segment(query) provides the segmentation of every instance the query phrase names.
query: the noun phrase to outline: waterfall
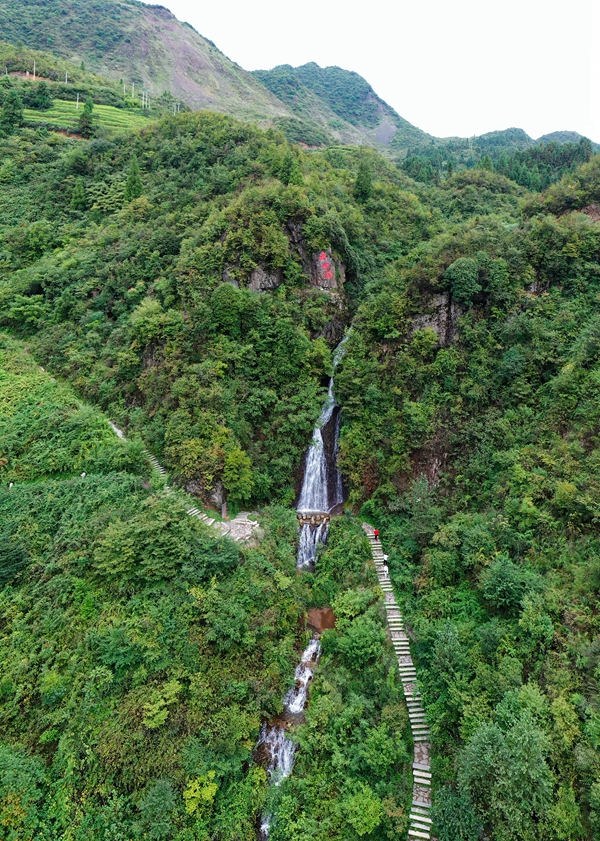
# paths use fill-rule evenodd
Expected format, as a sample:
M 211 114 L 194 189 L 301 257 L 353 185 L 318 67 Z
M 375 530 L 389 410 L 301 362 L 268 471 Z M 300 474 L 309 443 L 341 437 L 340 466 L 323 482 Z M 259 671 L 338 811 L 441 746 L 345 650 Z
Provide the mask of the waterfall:
M 320 416 L 318 423 L 313 432 L 312 441 L 307 454 L 304 479 L 300 498 L 297 506 L 299 511 L 329 512 L 328 468 L 323 437 L 323 428 L 330 420 L 336 405 L 333 393 L 333 376 L 329 382 L 328 395 Z
M 297 569 L 310 569 L 315 557 L 317 545 L 320 543 L 325 543 L 328 535 L 328 523 L 322 523 L 317 526 L 313 526 L 309 523 L 305 523 L 300 528 L 297 561 Z
M 282 723 L 271 724 L 263 723 L 256 748 L 263 746 L 268 756 L 267 770 L 271 784 L 277 786 L 292 773 L 297 745 L 286 733 L 286 729 Z M 283 719 L 298 720 L 306 706 L 309 684 L 312 679 L 315 667 L 320 655 L 320 641 L 314 637 L 305 650 L 295 672 L 296 685 L 287 692 L 284 699 Z M 260 841 L 268 841 L 272 814 L 266 813 L 262 816 L 259 835 Z
M 313 432 L 311 444 L 307 453 L 303 483 L 297 507 L 298 512 L 327 513 L 343 502 L 343 491 L 341 474 L 336 465 L 339 443 L 341 420 L 340 412 L 336 412 L 333 440 L 333 452 L 329 460 L 326 450 L 324 432 L 338 406 L 334 396 L 334 376 L 329 381 L 327 397 L 317 424 Z M 314 560 L 318 544 L 327 542 L 328 526 L 325 522 L 315 526 L 305 522 L 300 529 L 297 566 L 301 569 L 311 568 Z M 346 336 L 335 351 L 333 359 L 334 372 L 344 353 L 343 345 L 349 336 Z
M 302 712 L 306 704 L 308 693 L 308 686 L 313 674 L 313 667 L 317 660 L 320 652 L 320 644 L 318 639 L 314 637 L 304 652 L 300 663 L 297 667 L 295 673 L 296 686 L 289 690 L 285 697 L 284 702 L 285 709 L 292 714 L 298 714 Z

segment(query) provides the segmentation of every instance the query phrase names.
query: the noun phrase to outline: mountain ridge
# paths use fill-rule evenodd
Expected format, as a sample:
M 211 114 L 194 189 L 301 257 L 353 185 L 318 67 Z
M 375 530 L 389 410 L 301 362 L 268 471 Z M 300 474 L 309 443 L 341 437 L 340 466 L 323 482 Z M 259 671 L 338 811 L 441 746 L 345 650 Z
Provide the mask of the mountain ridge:
M 313 61 L 295 68 L 290 65 L 280 65 L 270 70 L 253 70 L 253 75 L 257 78 L 298 116 L 313 120 L 341 142 L 366 142 L 373 145 L 405 148 L 408 141 L 421 144 L 433 141 L 432 136 L 411 124 L 403 118 L 387 103 L 379 97 L 367 80 L 354 71 L 349 71 L 334 65 L 322 68 Z
M 52 52 L 78 64 L 82 61 L 98 74 L 112 80 L 145 88 L 155 97 L 167 90 L 195 110 L 207 109 L 236 115 L 241 119 L 261 121 L 290 115 L 289 109 L 245 71 L 227 57 L 210 41 L 204 38 L 190 25 L 184 25 L 164 6 L 153 6 L 130 0 L 63 0 L 50 11 L 43 0 L 4 0 L 0 5 L 0 30 L 4 39 L 12 43 L 24 42 L 28 47 Z
M 335 66 L 322 68 L 313 61 L 295 68 L 286 64 L 267 70 L 246 71 L 188 23 L 180 21 L 166 7 L 129 0 L 63 0 L 50 6 L 43 0 L 0 0 L 0 31 L 5 41 L 52 53 L 77 64 L 83 63 L 100 76 L 132 87 L 134 93 L 146 89 L 154 99 L 166 91 L 193 110 L 207 109 L 282 129 L 290 140 L 314 147 L 338 143 L 373 146 L 396 158 L 405 155 L 411 148 L 469 143 L 469 138 L 436 138 L 402 118 L 358 73 Z M 535 141 L 521 129 L 511 128 L 478 136 L 486 147 L 495 136 L 499 144 L 520 149 L 537 142 L 566 142 L 581 137 L 575 131 L 552 132 Z M 516 147 L 511 136 L 516 132 L 523 136 Z

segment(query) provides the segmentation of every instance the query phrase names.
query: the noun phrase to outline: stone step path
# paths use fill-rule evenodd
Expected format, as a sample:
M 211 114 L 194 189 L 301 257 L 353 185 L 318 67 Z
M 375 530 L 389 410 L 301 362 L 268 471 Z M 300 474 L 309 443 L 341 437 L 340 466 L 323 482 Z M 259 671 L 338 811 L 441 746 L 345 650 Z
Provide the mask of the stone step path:
M 192 506 L 187 511 L 187 515 L 195 517 L 223 535 L 228 535 L 237 542 L 244 542 L 250 539 L 254 530 L 259 526 L 258 522 L 250 519 L 248 512 L 240 512 L 231 521 L 217 521 L 206 514 L 196 507 Z M 162 478 L 166 479 L 168 474 L 165 468 L 161 465 L 156 457 L 145 448 L 143 452 L 153 468 Z M 113 422 L 107 421 L 117 436 L 123 440 L 126 440 L 124 433 Z M 169 485 L 165 483 L 165 490 L 168 494 L 173 492 Z
M 397 656 L 398 666 L 408 711 L 414 746 L 413 768 L 413 791 L 408 838 L 413 840 L 430 841 L 432 820 L 429 816 L 431 806 L 430 733 L 417 684 L 417 672 L 410 653 L 410 641 L 394 594 L 380 541 L 376 539 L 370 526 L 362 524 L 369 539 L 372 554 L 380 585 L 385 595 L 385 607 L 392 643 Z

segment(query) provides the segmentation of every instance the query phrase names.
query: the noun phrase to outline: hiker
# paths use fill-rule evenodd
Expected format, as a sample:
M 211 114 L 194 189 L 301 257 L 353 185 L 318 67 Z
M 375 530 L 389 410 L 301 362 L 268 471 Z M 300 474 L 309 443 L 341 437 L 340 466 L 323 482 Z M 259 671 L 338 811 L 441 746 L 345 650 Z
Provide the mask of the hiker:
M 383 567 L 383 571 L 384 577 L 385 579 L 389 579 L 389 570 L 386 564 L 384 564 Z
M 375 540 L 378 540 L 379 538 L 379 531 L 378 529 L 374 529 L 373 533 Z

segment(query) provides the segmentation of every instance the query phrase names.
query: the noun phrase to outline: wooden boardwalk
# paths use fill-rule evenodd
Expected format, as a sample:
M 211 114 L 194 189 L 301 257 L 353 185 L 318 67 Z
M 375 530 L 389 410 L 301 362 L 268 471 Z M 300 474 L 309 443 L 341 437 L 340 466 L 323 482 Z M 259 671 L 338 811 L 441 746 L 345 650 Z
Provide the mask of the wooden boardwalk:
M 409 716 L 414 746 L 413 765 L 413 791 L 408 839 L 427 841 L 431 838 L 431 819 L 429 815 L 431 806 L 430 733 L 417 684 L 417 673 L 411 656 L 409 640 L 387 571 L 380 542 L 376 539 L 370 526 L 362 524 L 371 544 L 371 549 L 380 585 L 384 592 L 387 621 L 396 655 Z

